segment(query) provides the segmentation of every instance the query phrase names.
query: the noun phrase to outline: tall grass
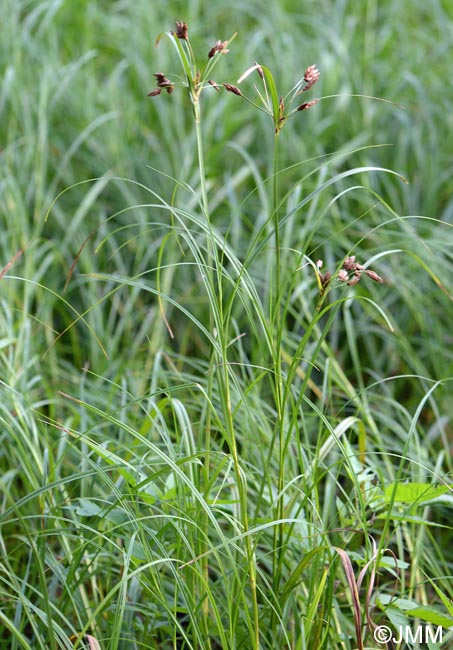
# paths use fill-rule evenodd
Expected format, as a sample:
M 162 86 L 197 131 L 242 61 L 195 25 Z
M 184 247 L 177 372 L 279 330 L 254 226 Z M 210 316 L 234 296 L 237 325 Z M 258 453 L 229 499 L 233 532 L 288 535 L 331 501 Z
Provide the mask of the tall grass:
M 171 16 L 165 3 L 128 2 L 5 1 L 0 8 L 2 81 L 0 93 L 1 180 L 0 363 L 1 371 L 0 648 L 248 648 L 380 648 L 376 625 L 443 628 L 443 648 L 451 642 L 451 380 L 451 199 L 448 189 L 451 155 L 444 135 L 450 98 L 446 57 L 453 18 L 442 2 L 414 3 L 411 12 L 400 3 L 282 2 L 263 9 L 261 4 L 173 3 Z M 306 93 L 303 76 L 315 62 L 322 74 Z M 174 18 L 188 21 L 189 42 L 174 24 Z M 294 110 L 315 97 L 320 101 L 308 110 Z M 160 83 L 161 95 L 145 98 Z

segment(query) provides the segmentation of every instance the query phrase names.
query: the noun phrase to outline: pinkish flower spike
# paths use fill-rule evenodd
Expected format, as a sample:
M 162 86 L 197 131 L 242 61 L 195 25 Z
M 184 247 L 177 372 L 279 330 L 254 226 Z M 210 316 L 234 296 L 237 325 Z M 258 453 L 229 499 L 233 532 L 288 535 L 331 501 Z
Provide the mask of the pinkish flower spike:
M 351 280 L 347 283 L 350 286 L 352 286 L 356 284 L 360 281 L 360 277 L 361 277 L 360 273 L 355 273 Z
M 377 273 L 370 269 L 366 269 L 368 270 L 365 270 L 366 275 L 376 282 L 381 283 L 383 283 L 383 280 Z
M 320 76 L 320 71 L 316 68 L 316 64 L 315 64 L 308 67 L 305 71 L 304 76 L 304 80 L 307 85 L 303 88 L 303 92 L 309 90 L 318 80 Z
M 355 260 L 355 256 L 350 256 L 345 259 L 343 264 L 343 268 L 347 271 L 355 271 L 357 267 L 357 264 Z

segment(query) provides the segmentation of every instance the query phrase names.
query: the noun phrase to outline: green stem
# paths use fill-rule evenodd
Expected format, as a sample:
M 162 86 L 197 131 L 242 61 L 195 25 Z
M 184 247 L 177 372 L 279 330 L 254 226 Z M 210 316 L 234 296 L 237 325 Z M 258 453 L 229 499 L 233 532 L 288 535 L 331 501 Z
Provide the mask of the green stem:
M 209 209 L 208 204 L 204 163 L 201 123 L 201 113 L 198 95 L 192 98 L 196 129 L 196 130 L 198 161 L 202 202 L 202 207 L 209 222 Z
M 272 197 L 271 208 L 273 217 L 274 229 L 275 257 L 275 269 L 273 295 L 273 299 L 271 305 L 271 318 L 274 323 L 274 331 L 279 335 L 281 314 L 279 307 L 280 277 L 280 268 L 281 262 L 279 218 L 278 193 L 279 149 L 279 133 L 276 133 L 274 139 L 273 166 Z
M 208 246 L 217 275 L 215 284 L 214 277 L 209 258 L 206 269 L 207 279 L 213 290 L 213 295 L 217 300 L 218 323 L 215 323 L 213 309 L 210 310 L 210 332 L 216 327 L 221 346 L 221 357 L 218 359 L 214 349 L 212 353 L 211 362 L 212 376 L 218 369 L 220 382 L 219 391 L 222 398 L 222 404 L 229 447 L 233 462 L 237 487 L 239 492 L 240 514 L 245 539 L 247 562 L 247 572 L 249 577 L 252 600 L 253 624 L 250 631 L 253 650 L 259 650 L 259 616 L 256 583 L 256 571 L 252 539 L 248 533 L 249 528 L 248 513 L 247 486 L 241 471 L 235 433 L 231 402 L 231 394 L 228 359 L 228 323 L 224 323 L 222 280 L 222 273 L 221 264 L 217 256 L 217 248 L 210 220 L 206 183 L 203 149 L 201 112 L 197 94 L 192 97 L 195 121 L 202 207 L 204 212 L 210 234 Z M 204 471 L 205 486 L 209 484 L 209 465 L 210 429 L 208 416 L 205 441 L 206 449 Z M 203 569 L 206 581 L 208 577 L 208 554 L 205 555 Z M 208 388 L 212 391 L 212 384 L 210 380 Z M 212 393 L 208 396 L 212 402 Z M 244 606 L 248 605 L 244 598 Z M 205 526 L 209 525 L 206 520 Z
M 201 112 L 197 94 L 193 93 L 191 98 L 193 107 L 196 131 L 198 162 L 200 181 L 202 209 L 209 224 L 208 204 L 205 175 L 201 125 Z M 210 463 L 211 426 L 210 413 L 210 409 L 208 408 L 206 417 L 204 443 L 204 462 L 201 469 L 202 481 L 202 494 L 209 485 Z M 201 557 L 201 565 L 203 577 L 199 586 L 200 592 L 198 595 L 202 599 L 203 581 L 206 585 L 209 579 L 209 557 L 207 552 L 208 548 L 205 541 L 201 542 L 198 551 Z M 201 609 L 203 616 L 204 630 L 207 637 L 208 648 L 211 647 L 209 636 L 209 602 L 206 597 L 202 602 Z M 204 535 L 198 538 L 205 540 L 208 538 L 208 533 L 209 521 L 206 512 L 202 510 L 201 514 L 201 526 L 204 531 Z M 208 384 L 208 394 L 209 400 L 212 404 L 213 384 L 211 372 Z M 212 281 L 212 271 L 210 271 L 210 265 L 209 260 L 206 266 L 206 271 L 210 284 Z M 215 367 L 215 354 L 213 350 L 210 363 L 211 367 Z M 210 310 L 210 331 L 213 331 L 213 319 L 212 310 Z
M 273 173 L 272 194 L 272 209 L 274 229 L 275 256 L 274 277 L 271 306 L 271 319 L 273 330 L 274 349 L 273 356 L 275 403 L 277 415 L 275 429 L 275 438 L 278 442 L 278 449 L 279 459 L 276 516 L 277 521 L 283 519 L 284 513 L 284 501 L 282 495 L 284 484 L 285 452 L 284 429 L 283 386 L 282 369 L 282 348 L 283 326 L 280 296 L 281 292 L 281 258 L 279 212 L 278 180 L 279 168 L 279 132 L 276 132 L 274 139 Z M 283 546 L 283 525 L 279 525 L 274 528 L 274 583 L 275 593 L 278 593 L 278 585 L 280 578 L 280 562 Z

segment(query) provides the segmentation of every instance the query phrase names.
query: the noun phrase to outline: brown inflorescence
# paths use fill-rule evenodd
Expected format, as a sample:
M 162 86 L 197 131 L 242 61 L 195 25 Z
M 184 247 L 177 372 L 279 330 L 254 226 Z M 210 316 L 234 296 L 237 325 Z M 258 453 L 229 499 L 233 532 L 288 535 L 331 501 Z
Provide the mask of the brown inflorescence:
M 355 286 L 360 280 L 363 273 L 364 273 L 374 281 L 380 283 L 384 280 L 374 271 L 370 269 L 365 269 L 364 265 L 357 263 L 355 256 L 349 256 L 344 259 L 342 267 L 336 274 L 336 279 L 341 282 L 345 283 L 349 286 Z M 330 272 L 321 273 L 320 270 L 323 265 L 322 260 L 317 260 L 316 265 L 321 286 L 320 289 L 320 293 L 322 296 L 325 292 L 332 279 L 332 276 Z
M 223 83 L 223 85 L 228 92 L 231 92 L 239 96 L 242 96 L 242 94 L 241 90 L 237 87 L 231 84 L 227 83 Z
M 355 256 L 349 256 L 347 257 L 346 257 L 343 263 L 343 268 L 347 271 L 360 271 L 364 269 L 363 265 L 358 264 L 356 260 Z
M 365 267 L 357 262 L 355 256 L 347 256 L 344 261 L 342 270 L 339 271 L 337 277 L 342 282 L 346 282 L 350 286 L 357 284 L 360 280 L 363 272 L 375 282 L 382 283 L 383 279 L 374 271 L 370 269 L 365 269 Z M 350 279 L 349 273 L 354 273 Z
M 212 86 L 213 86 L 216 91 L 219 92 L 220 92 L 220 90 L 218 85 L 215 81 L 211 80 L 208 80 L 208 83 Z
M 188 24 L 182 21 L 176 21 L 176 31 L 175 33 L 178 39 L 184 40 L 188 40 Z
M 215 54 L 219 52 L 223 52 L 225 54 L 229 52 L 230 51 L 226 48 L 228 44 L 228 41 L 222 41 L 218 40 L 214 46 L 209 52 L 208 54 L 208 58 L 212 58 Z
M 166 89 L 169 94 L 173 93 L 174 88 L 174 84 L 166 77 L 164 73 L 160 72 L 154 74 L 157 84 L 157 89 L 148 93 L 148 96 L 152 96 L 151 97 L 159 95 L 161 93 L 162 89 Z
M 156 80 L 157 86 L 161 88 L 166 88 L 174 84 L 167 78 L 166 77 L 164 73 L 160 72 L 156 73 L 154 73 Z
M 307 110 L 313 106 L 318 103 L 318 100 L 313 100 L 311 101 L 302 103 L 300 106 L 298 106 L 296 110 L 299 111 Z

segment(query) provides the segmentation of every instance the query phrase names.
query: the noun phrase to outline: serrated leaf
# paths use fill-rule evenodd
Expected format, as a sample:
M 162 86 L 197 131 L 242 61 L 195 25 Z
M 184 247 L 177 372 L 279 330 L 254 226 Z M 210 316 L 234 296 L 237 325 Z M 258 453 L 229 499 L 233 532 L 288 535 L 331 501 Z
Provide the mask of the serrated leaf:
M 384 491 L 384 497 L 386 502 L 403 503 L 407 503 L 415 505 L 420 505 L 429 501 L 433 501 L 444 495 L 450 489 L 446 486 L 442 485 L 434 485 L 426 483 L 399 483 L 388 485 Z

